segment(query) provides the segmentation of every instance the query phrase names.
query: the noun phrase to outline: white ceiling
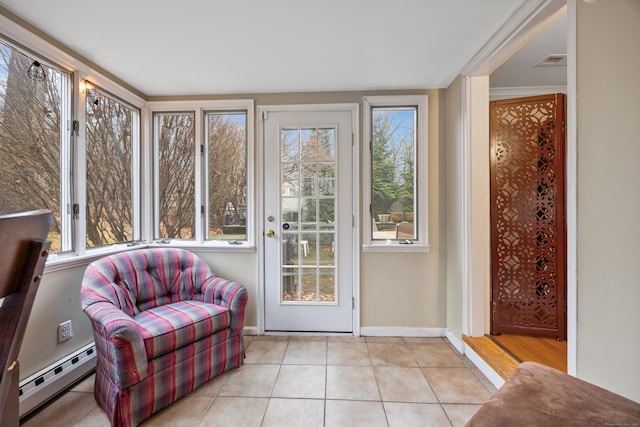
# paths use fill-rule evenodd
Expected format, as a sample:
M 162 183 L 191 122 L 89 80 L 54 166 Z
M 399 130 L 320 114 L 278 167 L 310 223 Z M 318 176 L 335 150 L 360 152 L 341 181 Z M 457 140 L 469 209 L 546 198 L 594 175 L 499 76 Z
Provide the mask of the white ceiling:
M 490 77 L 490 84 L 492 88 L 543 86 L 567 86 L 567 66 L 536 66 L 549 55 L 567 54 L 567 19 L 565 11 L 542 32 L 515 55 L 493 73 Z
M 312 91 L 433 88 L 446 87 L 474 55 L 525 0 L 172 0 L 0 0 L 1 5 L 147 96 Z

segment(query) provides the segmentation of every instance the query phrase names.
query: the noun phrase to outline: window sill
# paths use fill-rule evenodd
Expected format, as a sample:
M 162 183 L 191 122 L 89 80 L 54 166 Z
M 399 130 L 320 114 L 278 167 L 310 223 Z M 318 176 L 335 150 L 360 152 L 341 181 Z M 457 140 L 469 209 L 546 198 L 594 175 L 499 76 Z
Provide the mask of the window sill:
M 155 247 L 167 247 L 184 249 L 196 252 L 255 252 L 257 248 L 253 245 L 247 244 L 238 245 L 219 242 L 215 244 L 208 243 L 200 244 L 193 242 L 181 242 L 171 241 L 167 243 L 153 242 L 149 244 L 125 245 L 116 245 L 101 249 L 96 249 L 88 252 L 82 255 L 70 254 L 60 254 L 54 253 L 49 255 L 44 272 L 46 273 L 64 270 L 87 265 L 92 262 L 100 258 L 117 253 L 131 250 Z
M 153 241 L 146 247 L 172 247 L 184 249 L 192 251 L 209 252 L 256 252 L 256 246 L 249 243 L 232 244 L 227 241 L 210 242 L 202 243 L 201 244 L 193 241 L 179 241 L 171 240 L 166 243 L 162 243 L 161 241 Z
M 402 244 L 393 242 L 395 243 L 371 243 L 362 245 L 363 252 L 384 252 L 388 253 L 395 252 L 430 252 L 430 245 L 426 244 L 412 243 L 414 244 Z

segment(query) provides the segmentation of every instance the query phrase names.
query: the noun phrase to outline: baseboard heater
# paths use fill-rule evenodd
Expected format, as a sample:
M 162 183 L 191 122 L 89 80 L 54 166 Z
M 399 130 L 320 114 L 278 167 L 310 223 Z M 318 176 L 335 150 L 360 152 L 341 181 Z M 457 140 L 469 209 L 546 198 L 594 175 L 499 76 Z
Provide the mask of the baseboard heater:
M 25 379 L 19 383 L 19 416 L 22 417 L 33 411 L 92 371 L 96 365 L 96 351 L 94 343 L 90 343 L 77 351 Z

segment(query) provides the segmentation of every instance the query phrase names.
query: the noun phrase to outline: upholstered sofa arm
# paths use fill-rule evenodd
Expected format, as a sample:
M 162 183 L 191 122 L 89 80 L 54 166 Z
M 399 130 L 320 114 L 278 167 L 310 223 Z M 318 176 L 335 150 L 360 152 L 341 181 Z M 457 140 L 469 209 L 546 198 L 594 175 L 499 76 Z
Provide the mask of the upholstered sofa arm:
M 148 364 L 143 340 L 138 327 L 131 317 L 113 305 L 107 302 L 98 302 L 82 308 L 90 318 L 92 323 L 97 352 L 102 355 L 103 360 L 108 361 L 107 366 L 103 366 L 110 378 L 115 381 L 119 388 L 125 388 L 137 383 L 147 376 L 147 370 Z
M 212 303 L 229 308 L 231 312 L 231 329 L 233 334 L 241 332 L 244 325 L 245 308 L 248 300 L 248 294 L 245 287 L 242 284 L 214 276 L 209 278 L 202 286 L 201 290 L 202 292 L 203 302 L 207 302 Z

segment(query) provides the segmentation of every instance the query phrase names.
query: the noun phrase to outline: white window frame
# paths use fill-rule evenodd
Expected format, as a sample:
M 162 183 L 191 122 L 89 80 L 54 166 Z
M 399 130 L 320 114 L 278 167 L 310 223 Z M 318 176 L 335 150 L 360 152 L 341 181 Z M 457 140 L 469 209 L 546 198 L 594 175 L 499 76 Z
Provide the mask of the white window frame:
M 428 143 L 428 95 L 399 95 L 397 96 L 368 96 L 363 98 L 363 179 L 363 252 L 428 252 L 430 249 L 428 237 Z M 372 110 L 377 107 L 417 107 L 416 121 L 416 159 L 415 164 L 416 182 L 415 186 L 416 212 L 415 217 L 417 234 L 416 239 L 409 244 L 399 240 L 383 240 L 373 239 L 373 220 L 371 211 L 372 197 Z
M 131 220 L 132 232 L 132 239 L 131 241 L 102 245 L 91 247 L 87 247 L 86 224 L 86 208 L 81 210 L 84 216 L 84 220 L 85 232 L 78 237 L 83 240 L 83 247 L 87 254 L 98 253 L 102 253 L 111 249 L 121 249 L 139 245 L 143 243 L 141 235 L 143 227 L 140 221 L 141 217 L 140 213 L 142 204 L 141 199 L 141 133 L 140 120 L 142 112 L 140 108 L 100 87 L 92 82 L 85 80 L 81 86 L 81 95 L 82 104 L 78 107 L 84 109 L 84 119 L 82 123 L 84 135 L 84 163 L 86 166 L 86 149 L 87 145 L 86 136 L 86 102 L 87 90 L 92 90 L 97 92 L 104 97 L 108 98 L 121 104 L 130 109 L 132 114 L 131 121 L 131 167 L 132 171 L 130 184 L 131 190 L 131 196 L 132 216 Z M 83 181 L 85 204 L 86 207 L 86 194 L 87 190 L 86 185 L 86 174 L 91 173 L 85 169 L 85 178 Z
M 87 79 L 107 92 L 138 109 L 138 123 L 142 120 L 145 103 L 143 98 L 127 89 L 98 70 L 86 64 L 3 15 L 0 14 L 1 35 L 5 43 L 21 52 L 39 59 L 41 62 L 72 74 L 70 101 L 72 106 L 66 129 L 69 135 L 61 148 L 69 152 L 62 154 L 61 165 L 61 187 L 64 211 L 62 220 L 69 229 L 62 237 L 72 249 L 63 252 L 50 254 L 47 260 L 45 271 L 47 273 L 85 265 L 89 262 L 102 256 L 131 248 L 131 243 L 116 244 L 103 247 L 87 249 L 86 244 L 86 180 L 86 155 L 85 124 L 86 118 L 83 82 Z M 145 243 L 146 235 L 145 231 L 146 225 L 139 219 L 148 216 L 143 212 L 145 204 L 136 202 L 133 214 L 136 225 L 143 227 L 135 234 L 140 236 L 141 244 Z M 145 166 L 136 160 L 134 176 L 144 179 Z M 78 204 L 79 210 L 77 218 L 71 219 L 73 204 Z M 140 146 L 140 141 L 145 137 L 138 132 L 135 136 L 140 139 L 136 143 L 141 151 L 145 151 L 144 146 Z M 134 197 L 142 202 L 140 187 L 136 185 Z M 73 120 L 79 122 L 78 133 L 72 135 Z
M 191 240 L 170 239 L 168 244 L 173 247 L 178 247 L 196 250 L 206 250 L 230 252 L 255 252 L 255 217 L 254 210 L 255 204 L 254 179 L 254 102 L 251 98 L 237 100 L 191 101 L 156 101 L 148 103 L 147 135 L 149 135 L 148 147 L 154 146 L 153 119 L 154 113 L 195 113 L 195 147 L 207 146 L 204 140 L 205 131 L 204 114 L 214 112 L 233 112 L 246 111 L 247 165 L 247 219 L 246 240 L 239 241 L 207 239 L 206 230 L 207 211 L 206 206 L 206 169 L 204 163 L 204 156 L 197 158 L 195 170 L 195 205 L 196 209 L 195 238 Z M 158 186 L 157 171 L 156 147 L 152 147 L 152 155 L 154 192 L 154 200 L 152 205 L 153 219 L 151 239 L 157 234 L 157 218 L 159 218 L 158 206 L 156 198 L 159 190 Z M 168 246 L 165 239 L 150 242 L 150 246 Z M 205 214 L 200 212 L 200 206 L 205 206 Z

